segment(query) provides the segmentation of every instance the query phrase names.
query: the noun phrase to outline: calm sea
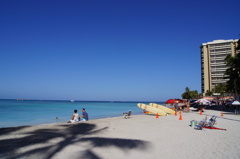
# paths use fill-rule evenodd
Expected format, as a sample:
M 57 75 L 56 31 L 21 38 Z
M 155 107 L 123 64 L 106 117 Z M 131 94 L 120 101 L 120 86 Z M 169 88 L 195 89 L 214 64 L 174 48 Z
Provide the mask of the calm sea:
M 22 101 L 18 100 L 0 100 L 0 127 L 9 127 L 27 125 L 35 125 L 51 123 L 60 123 L 67 122 L 73 114 L 73 110 L 76 109 L 81 113 L 81 108 L 85 108 L 89 115 L 90 120 L 93 119 L 111 117 L 121 116 L 123 112 L 128 112 L 126 111 L 131 110 L 134 115 L 141 114 L 144 112 L 137 107 L 137 102 L 93 102 L 73 101 L 75 102 L 67 101 L 49 101 L 27 100 Z M 58 117 L 58 120 L 55 118 Z

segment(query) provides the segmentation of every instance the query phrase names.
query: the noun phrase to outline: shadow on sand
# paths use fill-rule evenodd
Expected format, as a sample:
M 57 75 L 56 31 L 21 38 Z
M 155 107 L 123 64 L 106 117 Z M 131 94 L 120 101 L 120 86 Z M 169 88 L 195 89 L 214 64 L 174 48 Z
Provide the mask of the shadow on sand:
M 19 131 L 18 137 L 12 138 L 8 138 L 0 140 L 0 158 L 7 158 L 11 159 L 16 158 L 31 158 L 31 155 L 42 156 L 39 158 L 44 158 L 48 159 L 54 157 L 57 153 L 61 151 L 65 148 L 70 145 L 87 142 L 91 144 L 91 148 L 88 147 L 83 151 L 79 153 L 79 158 L 93 159 L 98 159 L 102 158 L 92 151 L 92 147 L 108 147 L 113 146 L 118 148 L 124 151 L 131 149 L 138 149 L 145 150 L 148 146 L 148 142 L 140 140 L 136 140 L 116 138 L 92 137 L 86 136 L 84 135 L 88 135 L 100 133 L 109 128 L 107 127 L 96 129 L 96 124 L 82 123 L 76 124 L 65 124 L 54 126 L 54 128 L 44 129 L 38 129 L 30 131 L 21 132 L 21 129 L 26 128 L 26 127 L 6 128 L 0 128 L 0 137 L 7 136 L 14 132 Z M 45 144 L 51 142 L 52 139 L 56 139 L 54 144 Z M 19 149 L 26 149 L 22 152 L 20 152 Z M 25 148 L 30 146 L 31 148 L 27 149 Z M 32 128 L 30 126 L 27 128 Z M 42 146 L 35 146 L 40 145 Z
M 0 135 L 2 135 L 17 131 L 18 131 L 25 128 L 30 127 L 28 126 L 20 126 L 18 127 L 12 127 L 4 128 L 0 128 Z

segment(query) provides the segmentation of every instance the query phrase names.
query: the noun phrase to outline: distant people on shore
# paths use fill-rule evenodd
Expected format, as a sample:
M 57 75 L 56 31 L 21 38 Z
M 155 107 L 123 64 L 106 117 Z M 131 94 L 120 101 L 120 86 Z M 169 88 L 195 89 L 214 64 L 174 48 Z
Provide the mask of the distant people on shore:
M 78 116 L 77 110 L 75 108 L 74 113 L 71 118 L 68 122 L 69 123 L 73 123 L 79 121 Z
M 86 108 L 82 108 L 82 114 L 79 118 L 79 121 L 88 121 L 89 117 L 88 119 L 88 114 L 85 109 Z
M 185 112 L 189 112 L 190 110 L 190 101 L 188 99 L 185 104 L 186 105 L 184 109 Z
M 179 109 L 178 102 L 176 101 L 175 100 L 174 105 L 175 111 L 178 111 Z

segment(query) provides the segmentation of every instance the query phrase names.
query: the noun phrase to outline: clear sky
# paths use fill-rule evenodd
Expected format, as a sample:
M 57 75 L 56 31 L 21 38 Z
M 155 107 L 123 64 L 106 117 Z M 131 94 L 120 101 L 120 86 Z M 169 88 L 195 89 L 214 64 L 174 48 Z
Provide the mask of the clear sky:
M 180 98 L 187 86 L 192 90 L 201 91 L 200 66 L 200 50 L 199 46 L 203 43 L 220 39 L 238 39 L 240 32 L 239 0 L 204 0 L 198 1 L 186 0 L 69 0 L 0 0 L 0 99 L 9 99 L 24 98 L 28 99 L 87 100 L 151 100 L 164 101 L 170 98 Z

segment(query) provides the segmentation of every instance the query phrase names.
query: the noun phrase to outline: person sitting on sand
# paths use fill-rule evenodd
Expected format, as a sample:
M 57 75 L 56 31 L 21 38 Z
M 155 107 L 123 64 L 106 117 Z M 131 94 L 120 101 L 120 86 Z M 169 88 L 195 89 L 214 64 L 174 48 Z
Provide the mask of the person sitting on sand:
M 85 110 L 85 108 L 82 108 L 82 116 L 79 117 L 79 121 L 87 121 L 88 119 L 88 114 Z
M 70 118 L 69 123 L 73 123 L 79 121 L 78 118 L 78 114 L 76 108 L 74 111 L 74 115 L 73 113 L 71 120 Z

